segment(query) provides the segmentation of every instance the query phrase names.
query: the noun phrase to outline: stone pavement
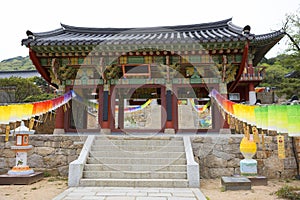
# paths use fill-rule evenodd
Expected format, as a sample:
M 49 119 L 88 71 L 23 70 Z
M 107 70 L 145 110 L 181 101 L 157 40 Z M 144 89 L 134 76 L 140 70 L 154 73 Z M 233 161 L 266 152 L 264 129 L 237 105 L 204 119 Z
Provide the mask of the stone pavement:
M 198 188 L 147 188 L 125 187 L 71 187 L 65 191 L 54 198 L 53 200 L 91 200 L 95 199 L 100 200 L 205 200 L 206 198 Z

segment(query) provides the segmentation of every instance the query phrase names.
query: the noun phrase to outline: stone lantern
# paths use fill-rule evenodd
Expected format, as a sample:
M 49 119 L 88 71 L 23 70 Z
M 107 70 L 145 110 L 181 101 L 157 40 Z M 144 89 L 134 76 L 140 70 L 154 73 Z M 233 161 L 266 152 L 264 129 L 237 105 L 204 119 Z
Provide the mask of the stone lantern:
M 0 185 L 25 184 L 31 184 L 35 182 L 40 181 L 44 177 L 42 172 L 36 172 L 27 165 L 27 152 L 33 148 L 33 146 L 29 144 L 29 136 L 30 134 L 34 134 L 35 130 L 30 130 L 25 126 L 23 121 L 22 121 L 20 126 L 14 130 L 10 131 L 12 135 L 14 133 L 16 134 L 16 138 L 15 143 L 11 148 L 16 154 L 16 163 L 14 167 L 5 174 L 0 175 Z
M 12 169 L 8 171 L 8 175 L 26 175 L 33 174 L 34 170 L 30 168 L 27 164 L 27 152 L 33 148 L 33 146 L 29 144 L 29 136 L 30 134 L 34 134 L 35 130 L 30 130 L 25 126 L 23 121 L 22 121 L 20 126 L 14 130 L 11 131 L 11 133 L 15 133 L 16 135 L 16 141 L 14 146 L 11 146 L 11 149 L 16 152 L 16 164 Z

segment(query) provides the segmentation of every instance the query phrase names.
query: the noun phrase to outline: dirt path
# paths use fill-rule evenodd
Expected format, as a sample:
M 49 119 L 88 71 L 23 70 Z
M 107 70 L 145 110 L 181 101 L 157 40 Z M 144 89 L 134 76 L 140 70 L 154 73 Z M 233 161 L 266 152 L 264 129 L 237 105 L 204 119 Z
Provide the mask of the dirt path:
M 201 182 L 201 190 L 206 197 L 210 200 L 231 200 L 235 199 L 240 200 L 276 200 L 280 199 L 273 193 L 283 186 L 286 185 L 296 186 L 300 186 L 300 181 L 292 180 L 268 180 L 268 186 L 253 186 L 251 190 L 229 191 L 223 191 L 221 185 L 220 179 L 202 179 Z M 66 179 L 57 177 L 48 177 L 36 183 L 29 185 L 4 185 L 0 186 L 0 200 L 49 200 L 55 197 L 62 192 L 68 188 Z
M 201 190 L 204 195 L 210 199 L 208 200 L 231 200 L 235 199 L 238 200 L 276 200 L 280 199 L 273 193 L 275 192 L 279 189 L 285 185 L 294 186 L 300 186 L 300 181 L 294 180 L 269 180 L 267 186 L 252 186 L 252 190 L 227 191 L 223 191 L 220 179 L 203 179 L 205 180 L 201 180 Z
M 65 178 L 55 177 L 48 177 L 36 183 L 34 183 L 30 185 L 1 185 L 0 188 L 0 200 L 49 200 L 53 198 L 68 188 L 67 185 L 67 181 Z

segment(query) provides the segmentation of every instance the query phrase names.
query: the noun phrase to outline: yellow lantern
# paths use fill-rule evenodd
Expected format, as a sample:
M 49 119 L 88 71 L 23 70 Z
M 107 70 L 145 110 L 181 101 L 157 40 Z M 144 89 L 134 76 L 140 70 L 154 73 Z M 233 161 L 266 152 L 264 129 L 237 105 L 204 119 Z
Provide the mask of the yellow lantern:
M 257 147 L 255 141 L 254 141 L 250 139 L 249 141 L 247 137 L 243 137 L 243 138 L 240 144 L 240 150 L 243 155 L 245 159 L 252 159 L 252 158 L 255 154 L 257 150 Z

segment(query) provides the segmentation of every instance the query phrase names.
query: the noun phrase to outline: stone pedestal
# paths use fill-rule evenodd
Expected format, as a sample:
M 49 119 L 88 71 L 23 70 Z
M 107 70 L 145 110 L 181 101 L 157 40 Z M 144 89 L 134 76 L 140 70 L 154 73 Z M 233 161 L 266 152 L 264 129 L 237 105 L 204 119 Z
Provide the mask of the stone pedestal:
M 164 131 L 165 134 L 175 134 L 176 133 L 175 129 L 171 128 L 166 128 Z
M 31 150 L 32 149 L 32 145 L 27 145 L 29 146 L 11 146 L 11 149 L 15 151 L 16 151 L 16 165 L 12 168 L 13 169 L 8 171 L 8 175 L 28 175 L 34 173 L 34 170 L 30 168 L 27 164 L 27 151 Z
M 268 179 L 264 176 L 249 176 L 247 177 L 251 182 L 252 186 L 264 186 L 268 185 Z
M 251 190 L 251 182 L 248 178 L 244 177 L 222 177 L 221 180 L 222 187 L 223 187 L 225 191 L 228 190 Z
M 55 128 L 53 132 L 53 135 L 58 135 L 65 134 L 65 130 L 63 129 Z
M 36 172 L 26 175 L 12 175 L 4 174 L 0 175 L 0 185 L 28 185 L 39 181 L 43 179 L 44 175 L 42 172 Z
M 107 135 L 111 134 L 111 129 L 103 128 L 100 130 L 101 135 L 102 134 Z
M 257 174 L 257 161 L 253 159 L 244 159 L 240 161 L 240 171 L 242 176 L 256 176 Z

